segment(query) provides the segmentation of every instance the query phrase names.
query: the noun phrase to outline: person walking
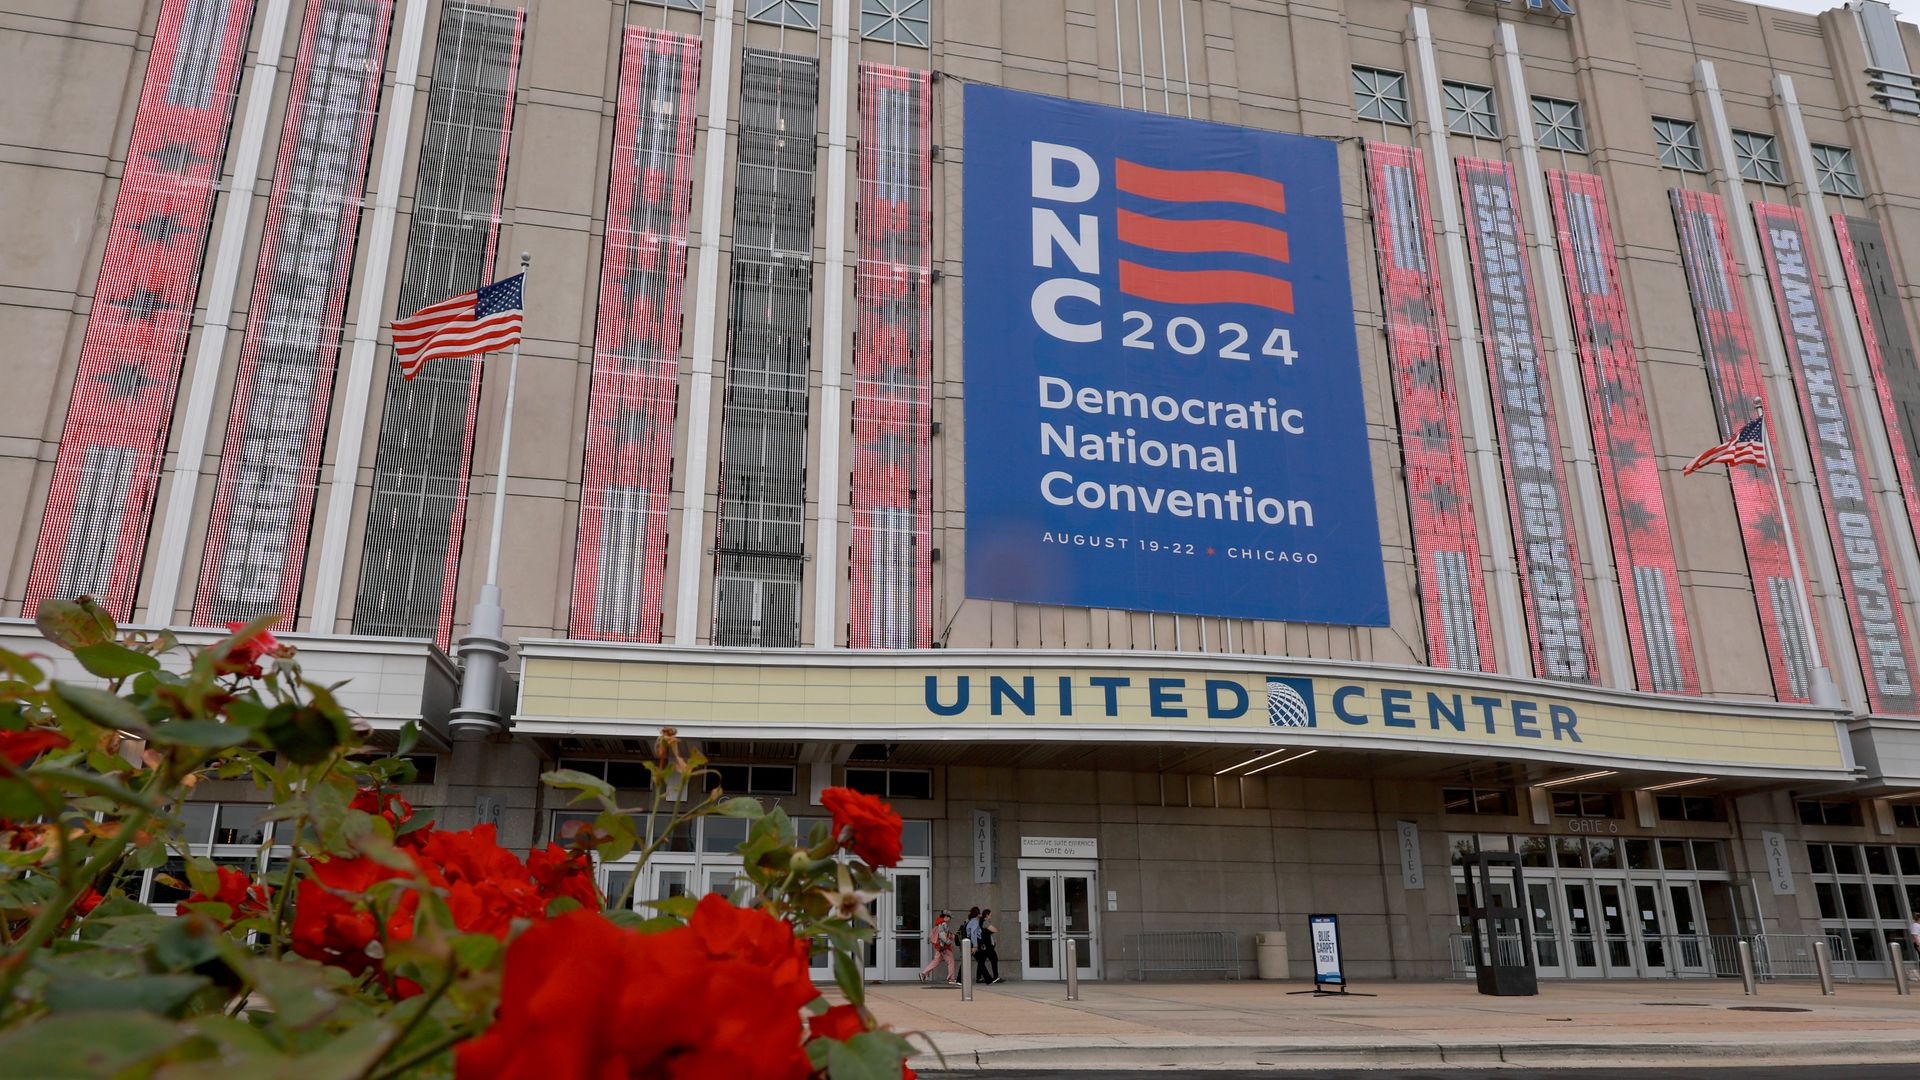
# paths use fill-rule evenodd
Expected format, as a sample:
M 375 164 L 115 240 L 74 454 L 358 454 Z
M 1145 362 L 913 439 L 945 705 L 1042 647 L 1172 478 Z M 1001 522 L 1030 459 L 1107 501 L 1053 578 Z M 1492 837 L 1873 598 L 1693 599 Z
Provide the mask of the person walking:
M 977 948 L 979 943 L 978 933 L 981 910 L 980 906 L 971 906 L 967 917 L 962 924 L 960 933 Z
M 1003 981 L 1000 975 L 995 940 L 997 928 L 992 921 L 992 909 L 984 909 L 977 920 L 977 932 L 974 938 L 975 946 L 976 981 L 983 984 L 991 984 Z
M 944 960 L 947 974 L 946 982 L 951 985 L 957 981 L 950 916 L 943 911 L 936 919 L 929 932 L 929 944 L 933 947 L 934 955 L 919 973 L 919 980 L 923 983 L 929 982 L 932 971 Z

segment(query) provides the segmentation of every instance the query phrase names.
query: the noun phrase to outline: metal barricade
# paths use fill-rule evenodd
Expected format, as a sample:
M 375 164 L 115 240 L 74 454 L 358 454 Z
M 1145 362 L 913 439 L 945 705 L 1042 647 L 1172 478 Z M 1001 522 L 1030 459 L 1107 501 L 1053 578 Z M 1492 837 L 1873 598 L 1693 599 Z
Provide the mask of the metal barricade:
M 1128 936 L 1126 947 L 1134 979 L 1144 981 L 1148 976 L 1181 973 L 1219 973 L 1230 979 L 1240 978 L 1239 934 L 1229 930 L 1177 930 L 1173 931 L 1143 931 Z

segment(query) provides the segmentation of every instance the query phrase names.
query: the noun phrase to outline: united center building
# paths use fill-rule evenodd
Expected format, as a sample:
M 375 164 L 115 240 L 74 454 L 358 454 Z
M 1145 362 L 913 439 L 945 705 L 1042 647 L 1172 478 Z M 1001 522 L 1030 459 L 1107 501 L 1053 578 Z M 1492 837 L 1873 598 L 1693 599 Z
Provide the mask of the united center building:
M 197 630 L 266 615 L 387 739 L 409 719 L 426 729 L 411 799 L 454 828 L 490 820 L 514 846 L 568 838 L 584 819 L 536 781 L 556 766 L 596 773 L 641 802 L 653 736 L 672 727 L 714 759 L 717 783 L 818 820 L 820 791 L 841 783 L 887 797 L 908 821 L 905 858 L 878 907 L 871 976 L 911 979 L 937 912 L 995 908 L 1010 976 L 1062 978 L 1070 940 L 1086 977 L 1133 975 L 1151 934 L 1221 930 L 1249 971 L 1256 932 L 1287 931 L 1302 975 L 1308 915 L 1337 914 L 1353 979 L 1462 975 L 1466 858 L 1514 852 L 1542 975 L 1629 978 L 1727 974 L 1735 935 L 1828 940 L 1847 971 L 1878 976 L 1920 901 L 1919 490 L 1920 32 L 1872 0 L 1813 15 L 1711 0 L 818 0 L 127 0 L 3 14 L 0 328 L 13 346 L 0 489 L 21 525 L 0 538 L 0 638 L 26 650 L 39 600 L 89 593 L 127 623 Z M 433 360 L 407 381 L 391 351 L 392 319 L 514 272 L 531 255 L 498 568 L 508 677 L 497 700 L 457 706 L 464 667 L 490 663 L 493 636 L 469 622 L 487 573 L 509 357 Z M 635 885 L 640 898 L 733 889 L 738 824 L 714 819 L 675 836 Z M 186 813 L 192 849 L 240 864 L 275 856 L 255 793 L 213 782 Z M 1778 468 L 1684 468 L 1705 449 L 1746 435 Z

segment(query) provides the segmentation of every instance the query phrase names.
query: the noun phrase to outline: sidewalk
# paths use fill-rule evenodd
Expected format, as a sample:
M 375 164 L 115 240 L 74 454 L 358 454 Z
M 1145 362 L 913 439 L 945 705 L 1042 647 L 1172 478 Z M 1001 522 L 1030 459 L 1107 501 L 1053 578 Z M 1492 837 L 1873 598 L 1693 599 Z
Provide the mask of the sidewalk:
M 1762 984 L 1758 997 L 1744 998 L 1737 980 L 1544 983 L 1535 998 L 1481 997 L 1471 982 L 1383 983 L 1357 988 L 1380 996 L 1337 998 L 1287 994 L 1305 984 L 1245 982 L 1169 983 L 1083 982 L 1080 1002 L 1067 1002 L 1062 983 L 1013 983 L 977 988 L 974 1002 L 961 1002 L 958 988 L 899 983 L 869 986 L 869 1004 L 881 1020 L 902 1031 L 925 1031 L 944 1054 L 949 1069 L 1082 1068 L 1186 1069 L 1288 1067 L 1617 1066 L 1920 1062 L 1920 996 L 1897 997 L 1890 983 L 1841 986 L 1829 999 L 1810 983 Z M 940 1068 L 929 1053 L 913 1060 L 916 1070 Z

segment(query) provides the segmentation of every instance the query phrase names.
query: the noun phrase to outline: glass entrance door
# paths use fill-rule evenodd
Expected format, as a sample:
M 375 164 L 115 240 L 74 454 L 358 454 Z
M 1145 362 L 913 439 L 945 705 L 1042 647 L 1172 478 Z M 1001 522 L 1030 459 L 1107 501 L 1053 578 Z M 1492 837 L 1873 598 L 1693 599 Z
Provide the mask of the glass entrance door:
M 1638 974 L 1628 930 L 1628 913 L 1624 900 L 1625 884 L 1616 881 L 1596 883 L 1599 900 L 1598 922 L 1601 932 L 1601 948 L 1602 960 L 1608 975 L 1618 977 Z
M 1708 955 L 1709 945 L 1696 883 L 1670 883 L 1668 887 L 1672 933 L 1674 941 L 1673 967 L 1677 972 L 1685 974 L 1709 974 Z
M 1021 929 L 1023 973 L 1027 980 L 1064 980 L 1067 941 L 1075 942 L 1077 968 L 1081 978 L 1099 978 L 1095 904 L 1095 873 L 1089 870 L 1021 869 Z
M 1575 977 L 1597 977 L 1601 975 L 1597 911 L 1593 902 L 1594 887 L 1590 882 L 1576 881 L 1563 881 L 1562 888 L 1568 937 L 1568 973 Z
M 931 954 L 927 939 L 929 919 L 928 869 L 896 869 L 883 872 L 893 887 L 868 905 L 874 919 L 875 935 L 866 945 L 866 978 L 876 981 L 912 981 Z
M 1548 883 L 1535 882 L 1527 884 L 1527 903 L 1538 975 L 1549 977 L 1562 977 L 1566 975 L 1563 950 L 1552 898 L 1552 886 Z
M 1657 884 L 1634 884 L 1633 888 L 1634 902 L 1633 906 L 1634 922 L 1639 933 L 1643 975 L 1657 976 L 1668 972 L 1668 944 L 1665 933 Z

